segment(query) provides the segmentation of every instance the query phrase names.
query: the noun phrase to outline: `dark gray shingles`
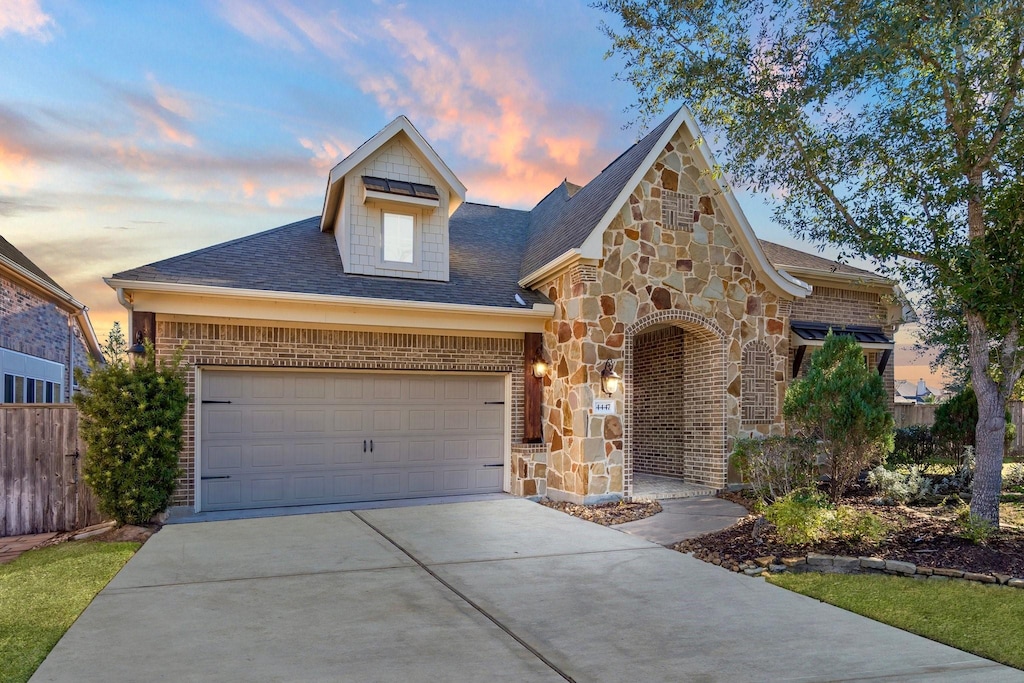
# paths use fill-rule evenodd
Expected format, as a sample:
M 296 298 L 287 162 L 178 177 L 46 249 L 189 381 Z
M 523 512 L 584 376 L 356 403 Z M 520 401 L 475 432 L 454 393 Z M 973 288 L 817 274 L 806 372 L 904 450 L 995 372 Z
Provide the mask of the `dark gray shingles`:
M 514 300 L 517 293 L 529 306 L 535 303 L 550 303 L 542 294 L 519 288 L 517 281 L 517 266 L 520 261 L 529 220 L 528 212 L 469 203 L 463 203 L 451 218 L 449 229 L 450 253 L 450 281 L 446 282 L 344 274 L 334 234 L 319 232 L 319 216 L 116 274 L 115 279 L 197 285 L 282 292 L 487 306 L 518 309 L 522 307 Z
M 764 240 L 759 240 L 765 254 L 774 266 L 784 270 L 788 267 L 811 269 L 853 275 L 878 276 L 876 273 L 844 264 L 796 249 Z
M 67 292 L 39 267 L 19 250 L 0 235 L 0 254 L 9 260 L 38 277 L 59 290 L 71 299 L 71 295 Z
M 643 138 L 611 163 L 595 178 L 575 193 L 564 183 L 554 190 L 532 210 L 527 246 L 520 269 L 520 277 L 525 277 L 571 249 L 579 248 L 607 212 L 630 179 L 660 139 L 676 115 L 678 110 L 662 122 Z

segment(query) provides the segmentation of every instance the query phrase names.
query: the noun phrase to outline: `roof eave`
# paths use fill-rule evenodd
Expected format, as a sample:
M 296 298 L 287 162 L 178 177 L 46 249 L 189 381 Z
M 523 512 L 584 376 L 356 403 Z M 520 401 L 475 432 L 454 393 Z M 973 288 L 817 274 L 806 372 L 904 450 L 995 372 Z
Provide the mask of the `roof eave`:
M 500 315 L 549 318 L 554 314 L 554 306 L 550 304 L 535 303 L 530 307 L 518 308 L 391 299 L 262 290 L 160 282 L 127 280 L 115 278 L 104 278 L 104 282 L 113 289 L 190 295 L 275 300 L 307 303 L 404 310 L 448 312 L 452 313 Z
M 576 261 L 581 258 L 581 249 L 570 249 L 527 275 L 518 282 L 521 287 L 528 288 L 532 288 L 545 282 L 551 279 L 556 275 L 569 267 Z

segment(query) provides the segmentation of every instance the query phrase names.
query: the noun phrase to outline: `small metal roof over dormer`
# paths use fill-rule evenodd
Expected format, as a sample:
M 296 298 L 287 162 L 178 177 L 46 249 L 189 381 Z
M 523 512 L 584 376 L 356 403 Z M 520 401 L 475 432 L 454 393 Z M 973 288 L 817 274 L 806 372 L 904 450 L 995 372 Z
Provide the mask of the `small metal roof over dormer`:
M 830 331 L 837 336 L 843 335 L 853 337 L 863 349 L 881 351 L 877 367 L 879 374 L 883 374 L 891 357 L 895 344 L 893 339 L 886 335 L 881 327 L 833 324 L 820 322 L 790 321 L 791 343 L 795 350 L 792 373 L 793 378 L 798 376 L 807 347 L 821 347 Z
M 374 191 L 424 199 L 439 200 L 439 195 L 435 186 L 370 176 L 362 176 L 363 183 L 368 191 Z

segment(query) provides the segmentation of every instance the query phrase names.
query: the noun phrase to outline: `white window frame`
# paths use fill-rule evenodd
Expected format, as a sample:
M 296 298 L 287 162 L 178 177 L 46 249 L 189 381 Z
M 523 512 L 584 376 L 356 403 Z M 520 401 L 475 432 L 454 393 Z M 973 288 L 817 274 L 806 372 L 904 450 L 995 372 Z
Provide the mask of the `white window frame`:
M 405 271 L 413 273 L 422 273 L 421 240 L 422 228 L 420 215 L 416 212 L 389 207 L 381 208 L 378 223 L 379 244 L 378 259 L 379 267 L 383 269 Z M 412 262 L 389 261 L 384 258 L 385 241 L 384 222 L 387 214 L 411 218 L 413 226 L 413 258 Z

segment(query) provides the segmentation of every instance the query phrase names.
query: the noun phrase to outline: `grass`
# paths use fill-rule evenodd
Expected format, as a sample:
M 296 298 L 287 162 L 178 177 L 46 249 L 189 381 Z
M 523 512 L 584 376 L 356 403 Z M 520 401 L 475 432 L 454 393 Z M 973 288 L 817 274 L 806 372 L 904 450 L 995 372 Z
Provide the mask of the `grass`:
M 27 681 L 60 638 L 92 600 L 137 550 L 139 543 L 112 543 L 82 541 L 26 552 L 8 565 L 0 565 L 0 678 L 4 681 Z
M 771 583 L 896 627 L 980 656 L 1024 670 L 1024 649 L 1021 645 L 1021 635 L 1024 631 L 1024 590 L 1003 586 L 995 586 L 963 581 L 922 581 L 890 576 L 818 574 L 785 574 L 770 576 Z

